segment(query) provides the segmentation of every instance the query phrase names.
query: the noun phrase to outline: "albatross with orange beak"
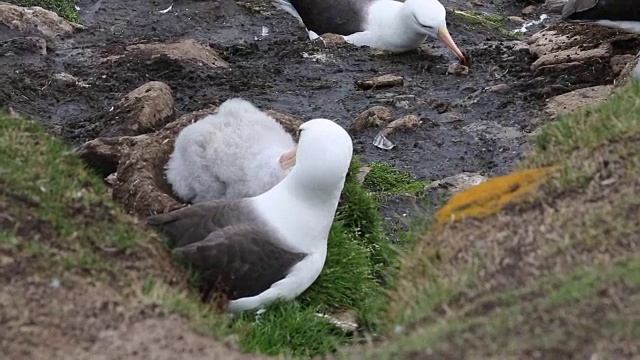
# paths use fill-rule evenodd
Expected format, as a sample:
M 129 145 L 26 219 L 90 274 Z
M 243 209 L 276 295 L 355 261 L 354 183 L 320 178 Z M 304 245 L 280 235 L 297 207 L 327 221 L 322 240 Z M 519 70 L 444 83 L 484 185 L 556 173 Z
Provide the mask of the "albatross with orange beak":
M 461 63 L 466 64 L 466 59 L 453 40 L 447 28 L 446 21 L 446 11 L 443 5 L 437 0 L 407 0 L 403 2 L 392 0 L 273 0 L 275 5 L 294 16 L 306 26 L 310 39 L 314 39 L 320 35 L 328 33 L 342 35 L 346 42 L 358 46 L 365 46 L 397 53 L 413 50 L 421 46 L 427 37 L 439 38 L 459 59 Z

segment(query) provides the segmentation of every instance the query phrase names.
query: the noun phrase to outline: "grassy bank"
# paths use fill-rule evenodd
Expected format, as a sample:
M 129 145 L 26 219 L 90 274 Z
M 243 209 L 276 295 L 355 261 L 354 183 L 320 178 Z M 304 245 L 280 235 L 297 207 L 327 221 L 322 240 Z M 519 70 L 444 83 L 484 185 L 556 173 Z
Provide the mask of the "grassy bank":
M 500 213 L 480 220 L 469 219 L 449 224 L 424 236 L 415 251 L 403 257 L 402 272 L 386 313 L 386 332 L 389 338 L 384 344 L 368 350 L 345 350 L 342 357 L 371 359 L 462 358 L 636 358 L 640 352 L 640 273 L 640 83 L 635 81 L 603 105 L 584 109 L 546 125 L 536 139 L 534 149 L 521 164 L 521 170 L 553 165 L 558 167 L 552 177 L 540 188 L 532 199 L 508 207 Z

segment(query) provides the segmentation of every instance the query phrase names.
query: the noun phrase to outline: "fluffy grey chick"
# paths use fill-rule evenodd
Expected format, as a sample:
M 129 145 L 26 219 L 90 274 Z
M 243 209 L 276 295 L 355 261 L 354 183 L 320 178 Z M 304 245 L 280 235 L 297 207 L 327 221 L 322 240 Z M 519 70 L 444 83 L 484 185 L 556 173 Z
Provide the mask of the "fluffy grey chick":
M 195 203 L 212 200 L 225 199 L 236 199 L 257 196 L 269 190 L 283 179 L 294 164 L 296 147 L 293 139 L 276 120 L 259 110 L 249 102 L 239 98 L 233 98 L 222 103 L 217 112 L 185 127 L 179 134 L 175 142 L 174 150 L 167 164 L 166 173 L 167 179 L 176 195 L 185 201 Z

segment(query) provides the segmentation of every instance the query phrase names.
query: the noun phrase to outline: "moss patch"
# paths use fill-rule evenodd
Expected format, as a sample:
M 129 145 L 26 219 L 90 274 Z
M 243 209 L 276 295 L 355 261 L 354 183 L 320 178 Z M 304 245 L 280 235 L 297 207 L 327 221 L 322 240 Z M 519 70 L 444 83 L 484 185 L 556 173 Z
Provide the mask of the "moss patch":
M 74 0 L 7 0 L 8 3 L 10 3 L 21 6 L 26 7 L 38 6 L 48 10 L 56 12 L 60 16 L 68 20 L 76 23 L 80 23 L 80 20 L 78 12 L 75 7 L 76 1 Z
M 374 163 L 369 165 L 371 169 L 366 175 L 363 185 L 369 190 L 380 195 L 393 194 L 399 194 L 406 193 L 414 195 L 422 191 L 429 181 L 420 181 L 413 178 L 410 173 L 401 171 L 391 165 L 384 163 Z

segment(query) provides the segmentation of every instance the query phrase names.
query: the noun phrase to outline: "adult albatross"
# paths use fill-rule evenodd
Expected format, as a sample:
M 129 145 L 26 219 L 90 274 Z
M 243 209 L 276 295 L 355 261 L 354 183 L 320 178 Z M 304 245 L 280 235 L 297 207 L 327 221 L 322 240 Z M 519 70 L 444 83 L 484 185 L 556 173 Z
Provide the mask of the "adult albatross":
M 327 240 L 352 156 L 352 140 L 344 129 L 332 121 L 324 119 L 313 119 L 300 126 L 300 137 L 294 159 L 295 163 L 290 173 L 279 183 L 268 191 L 258 196 L 236 200 L 220 200 L 200 203 L 167 213 L 148 217 L 148 223 L 166 236 L 174 248 L 173 252 L 184 259 L 200 276 L 200 289 L 204 300 L 216 294 L 229 301 L 226 308 L 231 313 L 263 307 L 278 299 L 292 300 L 308 288 L 318 277 L 324 265 L 327 253 Z
M 273 0 L 274 5 L 286 11 L 295 17 L 305 25 L 311 39 L 326 33 L 331 33 L 342 35 L 346 42 L 359 46 L 367 46 L 393 52 L 404 52 L 419 48 L 428 36 L 440 39 L 459 58 L 462 63 L 466 62 L 464 55 L 459 49 L 452 38 L 447 28 L 446 21 L 446 11 L 443 5 L 437 0 L 407 0 L 403 2 L 392 0 Z
M 562 9 L 562 19 L 571 22 L 582 22 L 595 23 L 600 25 L 622 29 L 634 33 L 640 33 L 640 1 L 634 0 L 568 0 Z

